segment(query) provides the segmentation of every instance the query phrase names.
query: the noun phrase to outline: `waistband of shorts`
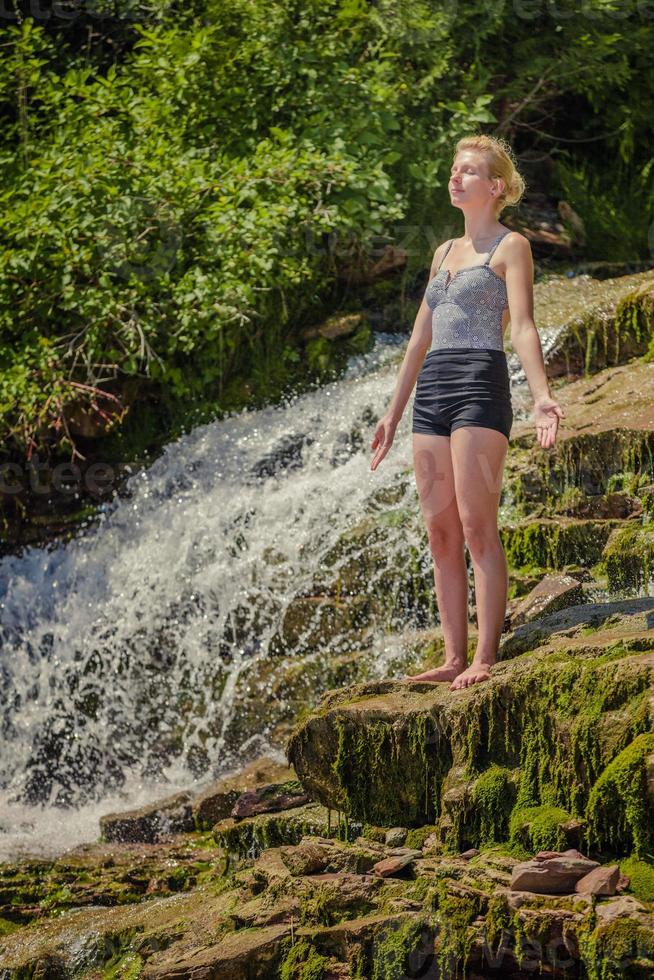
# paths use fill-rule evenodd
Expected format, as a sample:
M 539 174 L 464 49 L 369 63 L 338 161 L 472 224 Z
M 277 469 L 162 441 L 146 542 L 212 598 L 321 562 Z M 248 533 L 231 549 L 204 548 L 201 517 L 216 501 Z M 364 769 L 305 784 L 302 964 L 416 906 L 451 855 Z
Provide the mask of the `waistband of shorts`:
M 456 347 L 446 348 L 435 348 L 428 351 L 426 357 L 437 355 L 448 356 L 452 357 L 458 355 L 464 356 L 467 360 L 476 358 L 487 360 L 493 358 L 506 361 L 507 357 L 505 350 L 490 348 L 462 347 Z

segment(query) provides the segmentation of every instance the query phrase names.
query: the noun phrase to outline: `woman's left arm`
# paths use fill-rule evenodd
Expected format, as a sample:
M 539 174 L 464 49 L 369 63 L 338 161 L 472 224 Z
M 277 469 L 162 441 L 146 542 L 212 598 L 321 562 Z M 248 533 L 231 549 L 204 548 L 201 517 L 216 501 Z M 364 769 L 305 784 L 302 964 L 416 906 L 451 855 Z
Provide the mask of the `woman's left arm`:
M 534 322 L 533 305 L 533 292 L 534 270 L 530 242 L 518 232 L 507 236 L 505 247 L 506 281 L 510 320 L 510 335 L 511 343 L 521 362 L 534 400 L 534 417 L 538 441 L 543 448 L 554 446 L 559 420 L 565 417 L 565 413 L 557 401 L 552 398 L 547 377 L 539 335 Z

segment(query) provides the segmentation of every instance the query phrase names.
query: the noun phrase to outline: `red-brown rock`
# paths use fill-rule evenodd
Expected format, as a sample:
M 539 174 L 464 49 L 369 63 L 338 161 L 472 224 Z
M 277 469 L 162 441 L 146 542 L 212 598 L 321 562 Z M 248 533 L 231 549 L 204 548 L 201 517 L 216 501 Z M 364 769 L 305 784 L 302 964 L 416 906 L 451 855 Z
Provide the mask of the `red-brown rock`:
M 578 880 L 575 887 L 575 891 L 582 894 L 603 895 L 614 895 L 616 892 L 616 888 L 620 875 L 620 871 L 617 865 L 610 866 L 601 866 L 592 870 L 582 878 Z

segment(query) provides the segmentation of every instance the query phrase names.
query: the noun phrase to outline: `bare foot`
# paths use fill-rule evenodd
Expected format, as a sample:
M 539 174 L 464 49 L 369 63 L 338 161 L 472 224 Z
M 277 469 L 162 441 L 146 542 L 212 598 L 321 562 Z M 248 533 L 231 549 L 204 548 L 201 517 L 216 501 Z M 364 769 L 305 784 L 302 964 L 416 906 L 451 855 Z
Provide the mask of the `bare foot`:
M 491 667 L 495 664 L 485 661 L 478 661 L 473 659 L 472 663 L 456 677 L 448 690 L 456 690 L 489 679 Z
M 465 662 L 463 661 L 457 661 L 446 663 L 436 668 L 428 670 L 416 675 L 406 675 L 401 681 L 413 681 L 438 682 L 451 681 L 460 674 Z

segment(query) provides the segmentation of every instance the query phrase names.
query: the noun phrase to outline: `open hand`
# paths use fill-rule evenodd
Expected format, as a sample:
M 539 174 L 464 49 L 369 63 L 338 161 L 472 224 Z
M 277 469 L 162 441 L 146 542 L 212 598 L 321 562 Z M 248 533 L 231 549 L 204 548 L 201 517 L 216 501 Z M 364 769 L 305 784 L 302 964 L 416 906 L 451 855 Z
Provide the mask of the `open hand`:
M 395 431 L 397 426 L 397 422 L 385 415 L 377 424 L 371 445 L 371 449 L 377 450 L 371 462 L 371 470 L 375 470 L 378 465 L 390 449 L 393 442 Z
M 560 419 L 565 418 L 565 413 L 557 401 L 549 397 L 543 397 L 534 402 L 534 416 L 537 438 L 542 448 L 549 448 L 554 445 Z

